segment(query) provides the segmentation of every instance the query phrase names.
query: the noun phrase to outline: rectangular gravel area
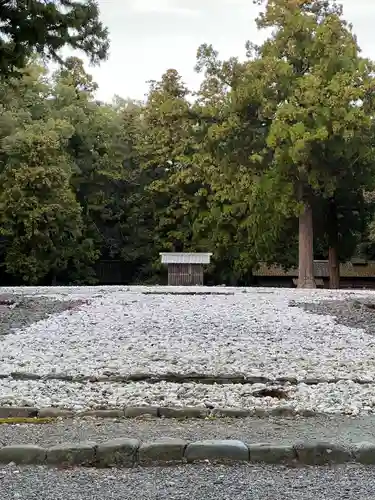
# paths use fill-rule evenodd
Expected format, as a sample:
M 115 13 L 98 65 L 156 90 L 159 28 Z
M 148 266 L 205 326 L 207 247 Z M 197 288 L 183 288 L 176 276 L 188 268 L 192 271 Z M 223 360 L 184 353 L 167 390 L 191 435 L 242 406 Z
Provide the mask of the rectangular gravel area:
M 14 289 L 0 289 L 0 294 L 13 294 L 41 301 L 85 301 L 81 307 L 51 315 L 0 338 L 0 376 L 22 371 L 32 375 L 99 376 L 147 374 L 161 375 L 171 373 L 186 374 L 194 372 L 210 375 L 230 374 L 270 378 L 293 378 L 300 382 L 306 379 L 329 380 L 343 378 L 350 380 L 334 384 L 321 383 L 310 388 L 302 384 L 290 389 L 289 400 L 283 401 L 253 397 L 250 387 L 226 387 L 164 383 L 151 385 L 130 384 L 126 387 L 118 384 L 76 385 L 54 381 L 27 381 L 7 379 L 0 380 L 0 404 L 73 407 L 79 409 L 101 406 L 153 405 L 164 406 L 196 406 L 264 408 L 286 406 L 296 410 L 313 409 L 321 413 L 358 415 L 375 413 L 375 337 L 361 328 L 339 324 L 331 314 L 319 315 L 295 307 L 296 303 L 366 299 L 375 298 L 375 293 L 370 291 L 349 291 L 203 287 L 192 288 L 166 287 L 27 287 Z M 10 329 L 6 319 L 2 316 L 2 329 Z M 190 290 L 199 293 L 195 295 L 179 295 Z M 368 384 L 355 384 L 356 379 Z
M 84 299 L 89 303 L 76 310 L 49 317 L 4 338 L 0 358 L 0 374 L 22 371 L 43 375 L 53 372 L 75 375 L 88 375 L 150 373 L 156 374 L 171 373 L 241 374 L 271 378 L 294 377 L 300 380 L 308 378 L 358 378 L 375 381 L 375 360 L 372 354 L 375 348 L 375 338 L 363 330 L 338 324 L 333 317 L 313 314 L 289 305 L 291 301 L 341 300 L 345 297 L 364 297 L 374 295 L 371 291 L 350 293 L 346 291 L 247 288 L 225 289 L 219 287 L 191 289 L 204 295 L 178 295 L 179 287 L 164 289 L 168 294 L 146 295 L 142 292 L 163 291 L 162 287 L 78 287 L 66 288 L 53 287 L 49 288 L 26 288 L 24 292 L 36 297 L 58 298 L 66 300 Z

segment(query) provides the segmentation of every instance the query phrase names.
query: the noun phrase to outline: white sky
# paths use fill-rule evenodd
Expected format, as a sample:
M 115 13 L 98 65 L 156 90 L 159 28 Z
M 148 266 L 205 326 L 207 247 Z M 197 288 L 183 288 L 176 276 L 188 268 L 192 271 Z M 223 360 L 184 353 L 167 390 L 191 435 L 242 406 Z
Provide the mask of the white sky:
M 111 47 L 109 60 L 98 67 L 88 68 L 99 85 L 98 99 L 110 101 L 115 93 L 124 98 L 142 99 L 148 90 L 147 80 L 158 80 L 167 69 L 174 68 L 178 70 L 189 87 L 194 88 L 198 85 L 201 77 L 194 73 L 195 56 L 198 46 L 203 43 L 212 43 L 223 58 L 234 56 L 244 56 L 246 39 L 258 42 L 262 39 L 255 26 L 254 20 L 259 10 L 259 6 L 254 6 L 252 0 L 99 0 L 102 21 L 108 27 L 111 40 Z M 342 0 L 346 19 L 352 22 L 364 55 L 375 58 L 374 30 L 375 22 L 375 0 Z

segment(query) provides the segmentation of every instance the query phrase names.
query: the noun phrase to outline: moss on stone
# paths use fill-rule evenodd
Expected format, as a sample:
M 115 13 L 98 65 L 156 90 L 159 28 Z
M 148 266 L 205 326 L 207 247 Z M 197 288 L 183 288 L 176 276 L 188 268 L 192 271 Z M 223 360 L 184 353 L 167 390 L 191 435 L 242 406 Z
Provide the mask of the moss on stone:
M 19 417 L 11 417 L 7 418 L 0 418 L 0 424 L 7 424 L 11 425 L 18 424 L 46 424 L 54 422 L 56 418 L 47 417 L 43 418 L 33 417 L 35 418 Z

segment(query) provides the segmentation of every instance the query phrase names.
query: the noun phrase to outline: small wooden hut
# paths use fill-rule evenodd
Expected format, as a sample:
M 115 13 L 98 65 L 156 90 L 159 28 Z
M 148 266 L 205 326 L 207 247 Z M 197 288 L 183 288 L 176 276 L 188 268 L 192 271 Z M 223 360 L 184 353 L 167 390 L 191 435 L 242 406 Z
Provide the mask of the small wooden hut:
M 167 265 L 168 271 L 168 285 L 173 286 L 202 286 L 204 283 L 204 270 L 203 266 L 210 264 L 212 253 L 160 253 L 162 265 L 163 264 Z

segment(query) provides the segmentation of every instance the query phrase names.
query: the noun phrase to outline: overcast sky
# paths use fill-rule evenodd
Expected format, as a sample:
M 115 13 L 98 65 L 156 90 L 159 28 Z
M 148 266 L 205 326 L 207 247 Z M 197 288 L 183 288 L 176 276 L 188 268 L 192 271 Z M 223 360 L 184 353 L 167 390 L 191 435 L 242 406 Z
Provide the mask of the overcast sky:
M 212 43 L 223 58 L 234 56 L 244 56 L 244 46 L 247 39 L 258 43 L 261 39 L 256 29 L 254 21 L 259 9 L 251 0 L 99 0 L 102 20 L 109 30 L 111 41 L 110 59 L 97 68 L 89 68 L 99 86 L 98 98 L 110 101 L 114 94 L 131 98 L 142 99 L 148 88 L 146 81 L 160 78 L 164 71 L 172 67 L 178 70 L 189 87 L 195 87 L 199 84 L 200 76 L 194 73 L 196 50 L 201 43 Z M 375 59 L 374 29 L 375 23 L 375 0 L 341 0 L 345 10 L 345 16 L 353 25 L 364 54 Z

